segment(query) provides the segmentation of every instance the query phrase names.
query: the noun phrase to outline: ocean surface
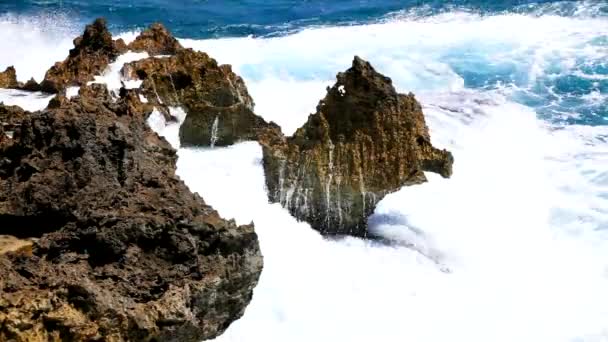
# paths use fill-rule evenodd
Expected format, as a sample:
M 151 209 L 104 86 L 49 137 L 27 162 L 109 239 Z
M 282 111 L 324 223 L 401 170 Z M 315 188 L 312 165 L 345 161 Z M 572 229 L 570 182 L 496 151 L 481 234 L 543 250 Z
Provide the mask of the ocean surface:
M 176 34 L 183 45 L 207 52 L 221 63 L 229 63 L 243 77 L 255 101 L 258 114 L 281 125 L 290 134 L 303 124 L 339 71 L 346 69 L 356 54 L 370 61 L 379 71 L 391 77 L 400 92 L 414 92 L 423 105 L 434 145 L 450 149 L 455 155 L 454 176 L 447 180 L 430 173 L 426 184 L 406 188 L 385 198 L 369 221 L 373 229 L 395 242 L 390 247 L 356 239 L 326 240 L 279 206 L 266 203 L 260 147 L 255 142 L 214 149 L 179 149 L 178 175 L 224 216 L 245 224 L 254 221 L 265 259 L 265 269 L 246 313 L 217 342 L 365 342 L 441 341 L 494 342 L 608 342 L 608 1 L 491 1 L 293 0 L 199 1 L 137 0 L 91 1 L 0 1 L 0 69 L 15 64 L 19 80 L 40 79 L 54 62 L 63 59 L 86 23 L 99 16 L 107 16 L 114 34 L 130 41 L 148 24 L 161 20 Z M 0 90 L 0 101 L 33 110 L 46 106 L 48 96 Z M 166 125 L 158 115 L 152 115 L 148 124 L 179 148 L 178 125 Z M 143 56 L 129 53 L 96 80 L 117 87 L 121 62 Z

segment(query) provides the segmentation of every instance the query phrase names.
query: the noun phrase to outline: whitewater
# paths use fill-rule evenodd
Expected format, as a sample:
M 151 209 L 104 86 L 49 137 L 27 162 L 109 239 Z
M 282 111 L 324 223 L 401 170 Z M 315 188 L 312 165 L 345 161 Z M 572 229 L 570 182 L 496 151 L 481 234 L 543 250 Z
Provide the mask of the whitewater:
M 254 222 L 264 257 L 264 270 L 245 315 L 216 340 L 222 342 L 401 341 L 523 341 L 608 342 L 608 116 L 608 19 L 584 15 L 565 17 L 548 13 L 479 15 L 461 10 L 429 16 L 398 12 L 379 22 L 339 27 L 312 27 L 287 36 L 264 38 L 181 39 L 184 46 L 205 51 L 222 63 L 229 63 L 245 80 L 260 116 L 278 123 L 288 135 L 304 123 L 339 71 L 347 69 L 355 53 L 368 60 L 381 72 L 391 77 L 399 92 L 414 92 L 421 101 L 434 145 L 454 152 L 454 175 L 450 180 L 428 173 L 429 183 L 405 188 L 384 198 L 369 221 L 373 229 L 392 241 L 389 245 L 352 238 L 328 241 L 277 204 L 267 204 L 259 144 L 250 142 L 224 148 L 178 150 L 178 175 L 224 217 L 233 218 L 240 224 Z M 40 79 L 51 64 L 64 58 L 80 28 L 72 26 L 67 19 L 51 28 L 43 23 L 57 19 L 40 17 L 0 17 L 0 42 L 7 52 L 0 55 L 0 67 L 15 65 L 20 80 Z M 48 96 L 1 90 L 0 100 L 32 110 L 46 106 Z M 150 116 L 149 125 L 179 148 L 178 124 L 166 125 L 159 114 Z M 96 80 L 116 87 L 116 65 Z M 564 92 L 564 77 L 590 90 Z M 144 57 L 133 54 L 124 56 L 122 62 Z M 132 40 L 136 32 L 124 32 L 121 37 Z M 184 117 L 177 107 L 174 114 Z

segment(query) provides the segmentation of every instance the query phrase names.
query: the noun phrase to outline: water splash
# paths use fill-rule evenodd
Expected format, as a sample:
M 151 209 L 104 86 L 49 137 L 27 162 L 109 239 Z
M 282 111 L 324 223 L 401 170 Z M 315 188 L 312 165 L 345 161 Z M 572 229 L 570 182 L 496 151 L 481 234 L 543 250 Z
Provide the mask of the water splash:
M 218 139 L 218 133 L 219 119 L 219 115 L 216 115 L 211 128 L 210 145 L 211 148 L 214 148 L 216 143 Z

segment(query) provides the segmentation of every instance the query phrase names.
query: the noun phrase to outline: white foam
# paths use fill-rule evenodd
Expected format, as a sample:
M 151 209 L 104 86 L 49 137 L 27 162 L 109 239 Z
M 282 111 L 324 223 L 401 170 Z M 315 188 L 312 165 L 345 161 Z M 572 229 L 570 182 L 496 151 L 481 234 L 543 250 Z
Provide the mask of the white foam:
M 43 109 L 47 106 L 49 101 L 55 96 L 39 92 L 29 92 L 17 90 L 9 89 L 0 89 L 0 103 L 4 103 L 6 105 L 15 105 L 20 107 L 28 111 L 34 111 Z
M 251 143 L 220 150 L 179 150 L 178 171 L 192 189 L 200 192 L 221 214 L 242 223 L 255 222 L 265 257 L 265 270 L 244 318 L 235 323 L 218 341 L 588 341 L 608 341 L 607 246 L 608 236 L 600 230 L 608 221 L 606 192 L 608 157 L 602 129 L 572 126 L 557 130 L 539 120 L 531 109 L 511 102 L 500 93 L 510 93 L 502 87 L 490 93 L 465 89 L 463 79 L 444 61 L 461 57 L 467 63 L 477 58 L 498 63 L 514 63 L 532 85 L 557 57 L 563 59 L 561 70 L 572 73 L 572 59 L 584 56 L 594 60 L 601 56 L 601 47 L 585 46 L 588 41 L 608 31 L 608 23 L 602 19 L 578 19 L 550 16 L 507 15 L 484 17 L 458 12 L 420 19 L 403 18 L 377 25 L 312 29 L 290 36 L 263 40 L 250 38 L 197 41 L 183 40 L 184 45 L 207 51 L 223 63 L 230 63 L 244 77 L 256 103 L 256 112 L 279 123 L 290 133 L 302 124 L 324 93 L 324 86 L 332 83 L 336 71 L 348 67 L 354 53 L 370 60 L 376 68 L 390 76 L 401 91 L 414 90 L 422 101 L 435 144 L 455 152 L 454 178 L 446 180 L 429 173 L 430 182 L 395 193 L 381 202 L 373 219 L 374 228 L 409 247 L 376 247 L 358 240 L 326 241 L 275 205 L 266 205 L 259 147 Z
M 144 59 L 149 57 L 148 53 L 144 52 L 131 52 L 131 51 L 119 56 L 115 62 L 111 63 L 101 75 L 95 77 L 94 81 L 89 83 L 99 83 L 106 84 L 109 90 L 117 94 L 119 90 L 123 85 L 127 89 L 139 88 L 142 82 L 141 80 L 131 80 L 124 78 L 121 72 L 124 64 Z
M 324 240 L 304 223 L 298 223 L 277 205 L 266 204 L 260 147 L 253 142 L 222 149 L 206 150 L 183 149 L 179 151 L 178 173 L 194 191 L 199 191 L 224 217 L 234 217 L 241 223 L 255 222 L 265 259 L 264 272 L 244 318 L 234 324 L 218 341 L 403 341 L 443 341 L 448 340 L 489 341 L 603 341 L 607 336 L 604 328 L 608 314 L 605 239 L 591 227 L 579 227 L 585 237 L 570 232 L 554 220 L 557 207 L 575 213 L 600 199 L 596 190 L 587 187 L 578 191 L 584 198 L 574 198 L 563 192 L 564 179 L 557 176 L 563 168 L 569 169 L 570 182 L 586 182 L 569 157 L 569 151 L 558 153 L 564 160 L 553 161 L 559 146 L 577 145 L 579 154 L 597 148 L 576 143 L 578 137 L 556 134 L 545 127 L 529 109 L 497 98 L 497 104 L 481 105 L 474 109 L 484 113 L 474 116 L 468 124 L 452 122 L 452 130 L 444 133 L 459 140 L 452 148 L 456 159 L 454 178 L 447 181 L 429 173 L 430 182 L 424 185 L 407 188 L 386 198 L 376 210 L 377 229 L 389 231 L 393 238 L 412 244 L 412 248 L 375 246 L 353 238 L 338 242 Z M 429 117 L 450 122 L 454 113 L 428 109 Z M 569 205 L 578 200 L 578 208 Z

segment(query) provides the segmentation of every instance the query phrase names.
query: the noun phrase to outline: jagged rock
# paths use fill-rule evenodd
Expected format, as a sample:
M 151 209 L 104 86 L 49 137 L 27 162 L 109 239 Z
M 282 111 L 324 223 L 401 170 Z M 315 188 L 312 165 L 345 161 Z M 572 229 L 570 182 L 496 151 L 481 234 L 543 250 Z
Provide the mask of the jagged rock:
M 0 72 L 0 88 L 16 88 L 20 86 L 18 81 L 17 81 L 15 68 L 12 66 L 8 66 L 4 72 Z
M 180 49 L 175 55 L 164 58 L 148 58 L 127 64 L 123 69 L 123 75 L 128 78 L 143 80 L 141 89 L 148 101 L 168 113 L 167 106 L 181 106 L 188 115 L 180 130 L 180 140 L 183 146 L 221 146 L 230 145 L 238 141 L 256 139 L 259 128 L 270 125 L 253 113 L 254 102 L 249 94 L 242 78 L 233 72 L 230 65 L 218 65 L 216 61 L 205 53 L 187 49 Z
M 175 175 L 176 151 L 144 123 L 151 108 L 140 102 L 138 94 L 132 90 L 121 90 L 119 99 L 113 102 L 104 85 L 82 86 L 78 97 L 70 99 L 58 94 L 43 111 L 24 114 L 12 138 L 0 143 L 0 235 L 12 236 L 12 247 L 0 255 L 0 341 L 30 342 L 87 341 L 199 341 L 217 336 L 242 314 L 251 297 L 262 267 L 262 259 L 253 225 L 239 226 L 223 219 L 196 194 L 191 193 L 183 182 Z
M 62 92 L 69 86 L 79 86 L 84 85 L 88 82 L 94 80 L 94 76 L 102 73 L 110 63 L 114 61 L 118 56 L 126 51 L 126 45 L 122 39 L 114 41 L 107 27 L 106 21 L 102 18 L 98 18 L 91 24 L 86 26 L 85 30 L 83 35 L 78 37 L 74 40 L 74 48 L 70 50 L 69 55 L 63 62 L 58 62 L 46 72 L 44 80 L 40 85 L 40 89 L 45 92 L 54 93 Z
M 176 38 L 172 36 L 170 32 L 160 23 L 155 23 L 145 30 L 132 42 L 128 45 L 128 49 L 137 52 L 146 52 L 152 56 L 159 55 L 173 55 L 183 48 Z
M 267 189 L 270 201 L 280 203 L 299 219 L 309 222 L 312 227 L 326 234 L 345 234 L 359 236 L 368 236 L 367 217 L 372 214 L 377 203 L 386 195 L 408 185 L 418 184 L 426 181 L 423 171 L 436 172 L 447 178 L 451 175 L 453 159 L 450 152 L 433 148 L 420 105 L 412 94 L 404 95 L 396 92 L 390 79 L 378 73 L 368 62 L 355 56 L 351 69 L 337 75 L 337 81 L 317 107 L 317 112 L 309 116 L 308 121 L 291 137 L 285 138 L 277 130 L 270 130 L 260 140 L 263 150 Z

